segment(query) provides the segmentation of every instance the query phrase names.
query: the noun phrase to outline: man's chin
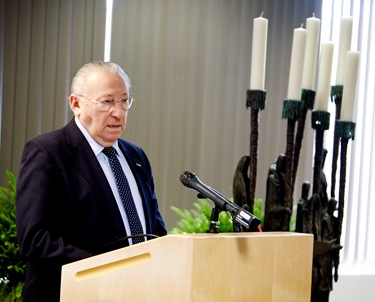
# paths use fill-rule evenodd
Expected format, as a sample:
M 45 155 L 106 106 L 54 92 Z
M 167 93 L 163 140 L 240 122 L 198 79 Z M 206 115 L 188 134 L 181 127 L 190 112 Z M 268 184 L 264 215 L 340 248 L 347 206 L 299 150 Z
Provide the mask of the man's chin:
M 104 146 L 104 147 L 108 147 L 113 145 L 120 137 L 122 133 L 123 132 L 113 135 L 109 135 L 105 137 L 102 138 L 100 144 Z

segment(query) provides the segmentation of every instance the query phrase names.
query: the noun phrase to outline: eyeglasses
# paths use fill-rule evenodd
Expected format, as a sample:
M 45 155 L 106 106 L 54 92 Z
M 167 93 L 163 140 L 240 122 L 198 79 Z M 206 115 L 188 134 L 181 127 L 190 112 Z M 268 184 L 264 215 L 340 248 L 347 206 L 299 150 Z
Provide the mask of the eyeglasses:
M 105 99 L 98 101 L 89 99 L 81 95 L 78 95 L 81 97 L 94 103 L 98 105 L 99 110 L 104 111 L 110 111 L 116 104 L 120 104 L 121 109 L 125 111 L 129 109 L 132 105 L 134 101 L 134 98 L 131 98 L 127 99 L 123 98 L 118 101 L 116 101 L 113 99 Z

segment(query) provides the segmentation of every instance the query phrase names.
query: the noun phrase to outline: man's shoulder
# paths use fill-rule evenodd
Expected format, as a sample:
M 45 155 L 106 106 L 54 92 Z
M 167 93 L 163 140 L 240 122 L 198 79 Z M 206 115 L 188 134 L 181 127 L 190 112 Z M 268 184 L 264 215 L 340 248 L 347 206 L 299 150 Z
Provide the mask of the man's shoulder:
M 132 154 L 144 155 L 142 148 L 135 144 L 131 142 L 120 138 L 119 140 L 118 138 L 118 142 L 121 149 L 129 154 Z
M 64 132 L 65 134 L 64 128 L 60 128 L 58 129 L 49 131 L 38 135 L 29 140 L 32 141 L 36 141 L 40 142 L 44 144 L 49 143 L 55 143 L 59 140 L 64 137 Z
M 68 124 L 58 129 L 49 131 L 45 133 L 37 135 L 37 136 L 29 140 L 29 142 L 37 142 L 45 146 L 53 147 L 54 146 L 61 146 L 63 143 L 64 145 L 68 143 L 72 140 L 72 137 L 76 137 L 80 135 L 80 134 L 79 130 L 77 126 L 71 122 L 68 123 Z M 81 140 L 83 136 L 81 134 L 80 138 Z
M 141 147 L 129 141 L 122 139 L 118 139 L 118 141 L 120 148 L 121 149 L 129 156 L 137 158 L 143 161 L 148 161 L 147 156 L 144 151 Z

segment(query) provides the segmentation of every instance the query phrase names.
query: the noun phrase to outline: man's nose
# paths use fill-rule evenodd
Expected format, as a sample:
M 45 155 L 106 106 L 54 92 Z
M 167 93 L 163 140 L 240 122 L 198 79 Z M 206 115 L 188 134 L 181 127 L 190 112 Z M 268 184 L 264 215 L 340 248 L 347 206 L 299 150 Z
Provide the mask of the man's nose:
M 121 103 L 119 102 L 114 102 L 112 105 L 111 109 L 111 113 L 112 115 L 116 115 L 117 116 L 122 115 L 126 112 L 128 111 L 123 109 L 122 108 Z

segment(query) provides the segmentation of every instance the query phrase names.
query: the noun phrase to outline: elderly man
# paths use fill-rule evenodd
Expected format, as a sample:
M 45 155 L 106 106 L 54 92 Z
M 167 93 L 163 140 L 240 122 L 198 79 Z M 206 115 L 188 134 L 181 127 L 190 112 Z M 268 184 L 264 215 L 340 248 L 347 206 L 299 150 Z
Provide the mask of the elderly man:
M 72 82 L 69 103 L 75 117 L 63 128 L 37 137 L 27 142 L 23 151 L 17 186 L 16 216 L 19 242 L 22 253 L 29 262 L 29 266 L 24 293 L 24 301 L 59 301 L 61 273 L 61 268 L 64 264 L 131 244 L 148 240 L 143 234 L 166 235 L 165 225 L 158 208 L 151 167 L 143 150 L 131 143 L 120 138 L 126 127 L 127 115 L 132 102 L 130 95 L 130 80 L 123 70 L 116 64 L 108 62 L 93 62 L 85 65 L 78 71 Z

